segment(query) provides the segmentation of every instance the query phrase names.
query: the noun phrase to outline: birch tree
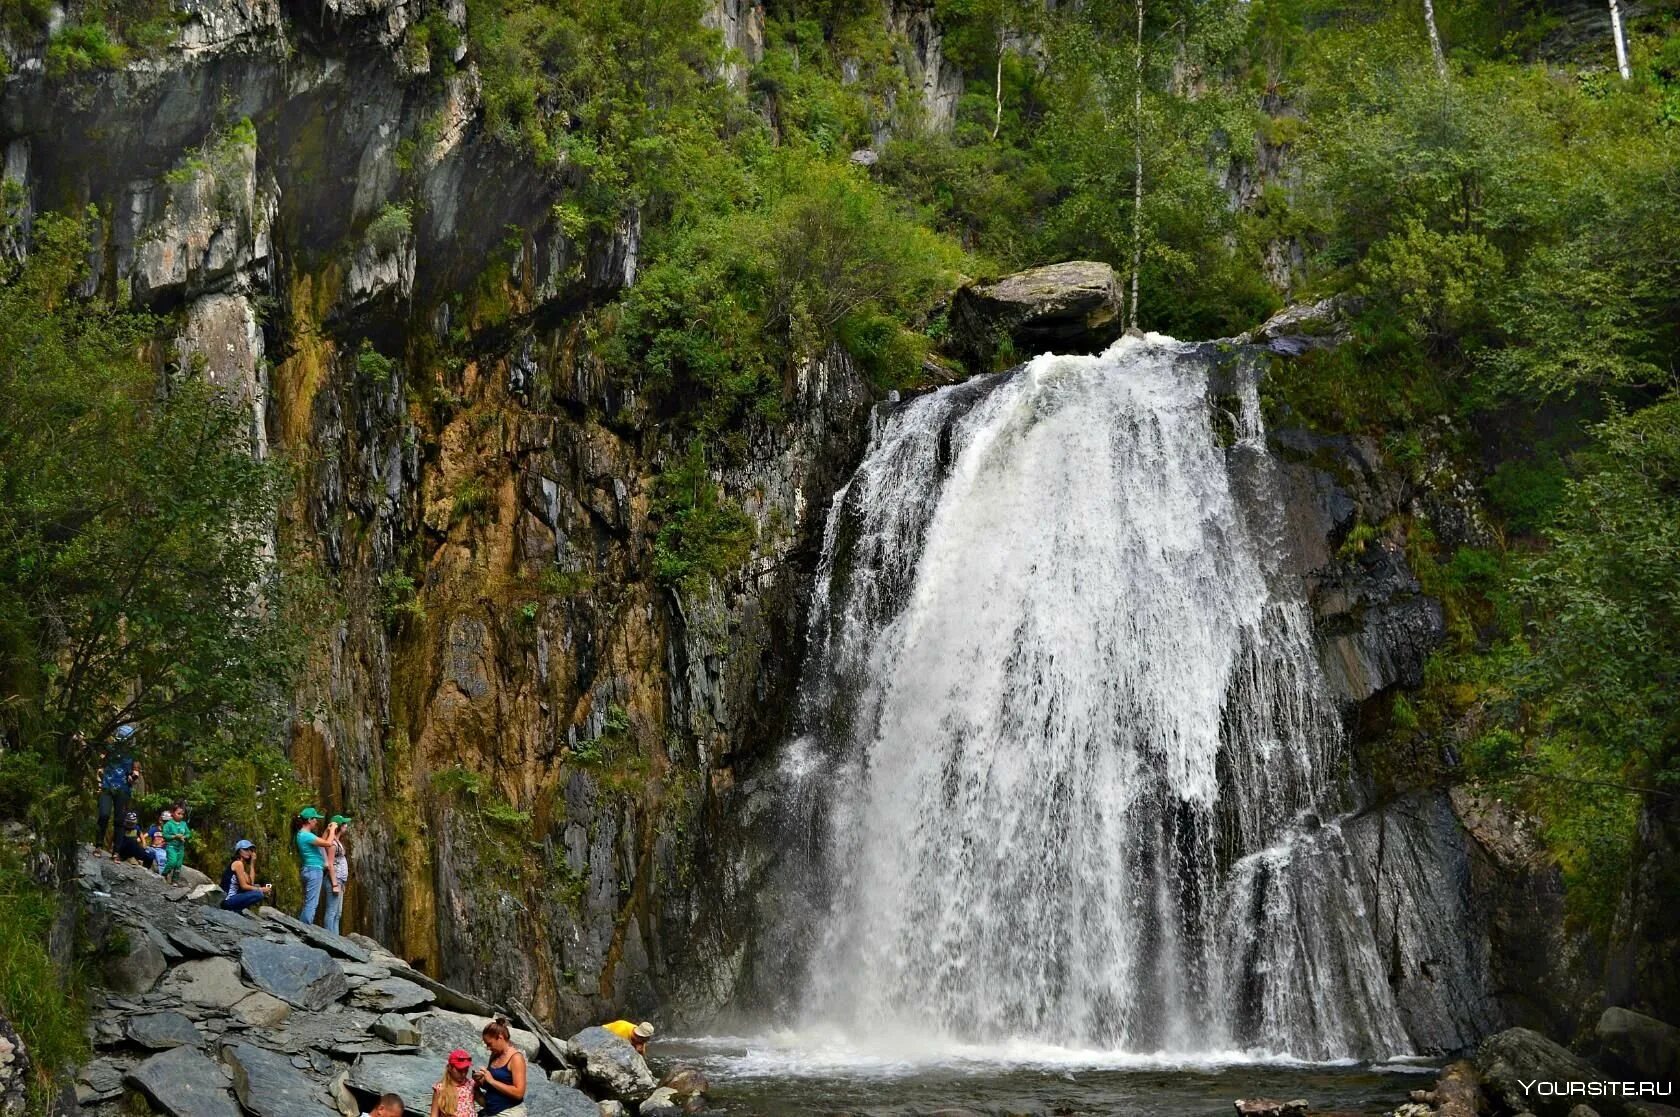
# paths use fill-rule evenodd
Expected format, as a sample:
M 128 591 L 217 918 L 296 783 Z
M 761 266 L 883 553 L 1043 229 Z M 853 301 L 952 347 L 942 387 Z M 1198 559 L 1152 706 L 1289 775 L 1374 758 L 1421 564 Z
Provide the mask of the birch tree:
M 1423 7 L 1426 26 L 1436 69 L 1439 76 L 1444 82 L 1447 78 L 1447 67 L 1443 49 L 1436 22 L 1433 0 L 1423 0 Z M 1611 0 L 1613 10 L 1615 5 L 1615 0 Z
M 1143 160 L 1144 123 L 1142 105 L 1144 58 L 1144 0 L 1136 0 L 1136 54 L 1134 84 L 1134 189 L 1132 221 L 1132 262 L 1130 282 L 1130 307 L 1127 325 L 1129 329 L 1137 329 L 1139 320 L 1139 279 L 1141 268 L 1142 238 Z
M 1609 8 L 1611 24 L 1618 69 L 1623 81 L 1631 79 L 1631 73 L 1626 42 L 1618 0 L 1609 0 Z

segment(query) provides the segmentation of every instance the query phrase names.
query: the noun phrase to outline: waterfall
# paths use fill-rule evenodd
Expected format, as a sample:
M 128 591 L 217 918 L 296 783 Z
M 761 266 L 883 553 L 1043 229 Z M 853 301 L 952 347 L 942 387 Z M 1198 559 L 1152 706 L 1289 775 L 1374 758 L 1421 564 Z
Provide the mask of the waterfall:
M 862 1036 L 930 1036 L 981 1043 L 1023 1038 L 1102 1050 L 1196 1052 L 1254 1048 L 1309 1058 L 1386 1055 L 1410 1050 L 1339 816 L 1351 806 L 1339 718 L 1315 657 L 1311 619 L 1299 587 L 1278 576 L 1281 531 L 1253 378 L 1225 397 L 1210 389 L 1207 349 L 1154 336 L 1123 339 L 1101 357 L 1039 357 L 1019 370 L 926 394 L 885 414 L 867 457 L 831 511 L 813 610 L 798 737 L 783 751 L 781 796 L 787 807 L 783 900 L 774 939 L 790 959 L 784 1004 L 792 1018 Z

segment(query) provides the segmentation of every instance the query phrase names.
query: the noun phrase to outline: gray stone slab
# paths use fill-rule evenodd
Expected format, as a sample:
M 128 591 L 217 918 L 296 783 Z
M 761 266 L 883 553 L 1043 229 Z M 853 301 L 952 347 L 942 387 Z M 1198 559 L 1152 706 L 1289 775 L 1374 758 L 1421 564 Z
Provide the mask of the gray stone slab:
M 314 946 L 356 963 L 367 964 L 372 960 L 371 954 L 360 945 L 342 936 L 332 934 L 319 927 L 306 923 L 280 910 L 265 906 L 259 909 L 261 917 L 297 935 Z
M 183 926 L 170 929 L 167 933 L 168 937 L 182 953 L 194 957 L 205 957 L 228 953 L 229 948 L 214 941 L 190 927 Z
M 432 1003 L 435 998 L 430 990 L 404 978 L 393 976 L 367 983 L 356 990 L 354 996 L 356 1002 L 380 1012 L 399 1012 L 413 1010 Z
M 222 1052 L 223 1058 L 233 1071 L 233 1090 L 241 1105 L 256 1117 L 338 1117 L 329 1103 L 328 1082 L 310 1072 L 313 1068 L 308 1059 L 303 1059 L 304 1067 L 300 1070 L 289 1057 L 239 1042 L 225 1046 Z
M 217 1064 L 193 1048 L 178 1047 L 151 1057 L 130 1071 L 125 1080 L 145 1094 L 152 1102 L 172 1117 L 241 1117 L 239 1109 L 227 1088 L 227 1080 Z
M 241 967 L 254 985 L 298 1008 L 318 1012 L 347 993 L 348 988 L 344 975 L 337 962 L 322 950 L 296 942 L 276 943 L 253 937 L 242 942 L 240 952 Z
M 199 1046 L 202 1037 L 192 1022 L 178 1012 L 160 1012 L 132 1016 L 127 1019 L 125 1029 L 127 1036 L 134 1042 L 151 1050 L 163 1050 L 183 1046 Z
M 181 963 L 168 973 L 160 987 L 160 991 L 179 998 L 186 1003 L 212 1009 L 228 1009 L 252 992 L 241 980 L 238 967 L 228 958 L 218 956 Z

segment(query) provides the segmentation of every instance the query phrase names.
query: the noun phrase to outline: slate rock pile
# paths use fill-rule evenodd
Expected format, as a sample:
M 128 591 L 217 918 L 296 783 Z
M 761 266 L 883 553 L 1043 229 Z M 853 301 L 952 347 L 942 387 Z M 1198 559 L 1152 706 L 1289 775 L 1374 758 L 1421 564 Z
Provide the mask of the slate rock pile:
M 682 1067 L 661 1086 L 640 1054 L 612 1033 L 593 1027 L 560 1041 L 520 1005 L 506 1011 L 432 979 L 361 936 L 336 936 L 268 907 L 247 914 L 222 911 L 201 887 L 165 889 L 154 874 L 140 868 L 84 857 L 81 880 L 91 926 L 101 935 L 106 954 L 105 987 L 95 991 L 90 1027 L 95 1056 L 75 1077 L 82 1113 L 95 1117 L 133 1113 L 137 1102 L 169 1117 L 355 1117 L 386 1091 L 401 1095 L 410 1113 L 425 1114 L 448 1051 L 462 1046 L 483 1065 L 482 1027 L 498 1013 L 513 1021 L 512 1040 L 530 1060 L 526 1104 L 529 1117 L 600 1117 L 604 1113 L 659 1115 L 700 1112 L 705 1106 L 705 1077 Z

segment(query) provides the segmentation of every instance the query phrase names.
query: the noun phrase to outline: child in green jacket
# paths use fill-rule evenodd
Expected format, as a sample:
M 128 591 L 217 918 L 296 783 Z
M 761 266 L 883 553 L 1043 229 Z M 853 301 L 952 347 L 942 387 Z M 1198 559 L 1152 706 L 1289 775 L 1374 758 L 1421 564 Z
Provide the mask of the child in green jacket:
M 191 836 L 191 830 L 186 821 L 186 809 L 183 803 L 177 801 L 171 808 L 172 819 L 163 825 L 162 834 L 165 842 L 166 858 L 163 872 L 165 877 L 173 882 L 177 877 L 180 869 L 184 863 L 186 843 Z

